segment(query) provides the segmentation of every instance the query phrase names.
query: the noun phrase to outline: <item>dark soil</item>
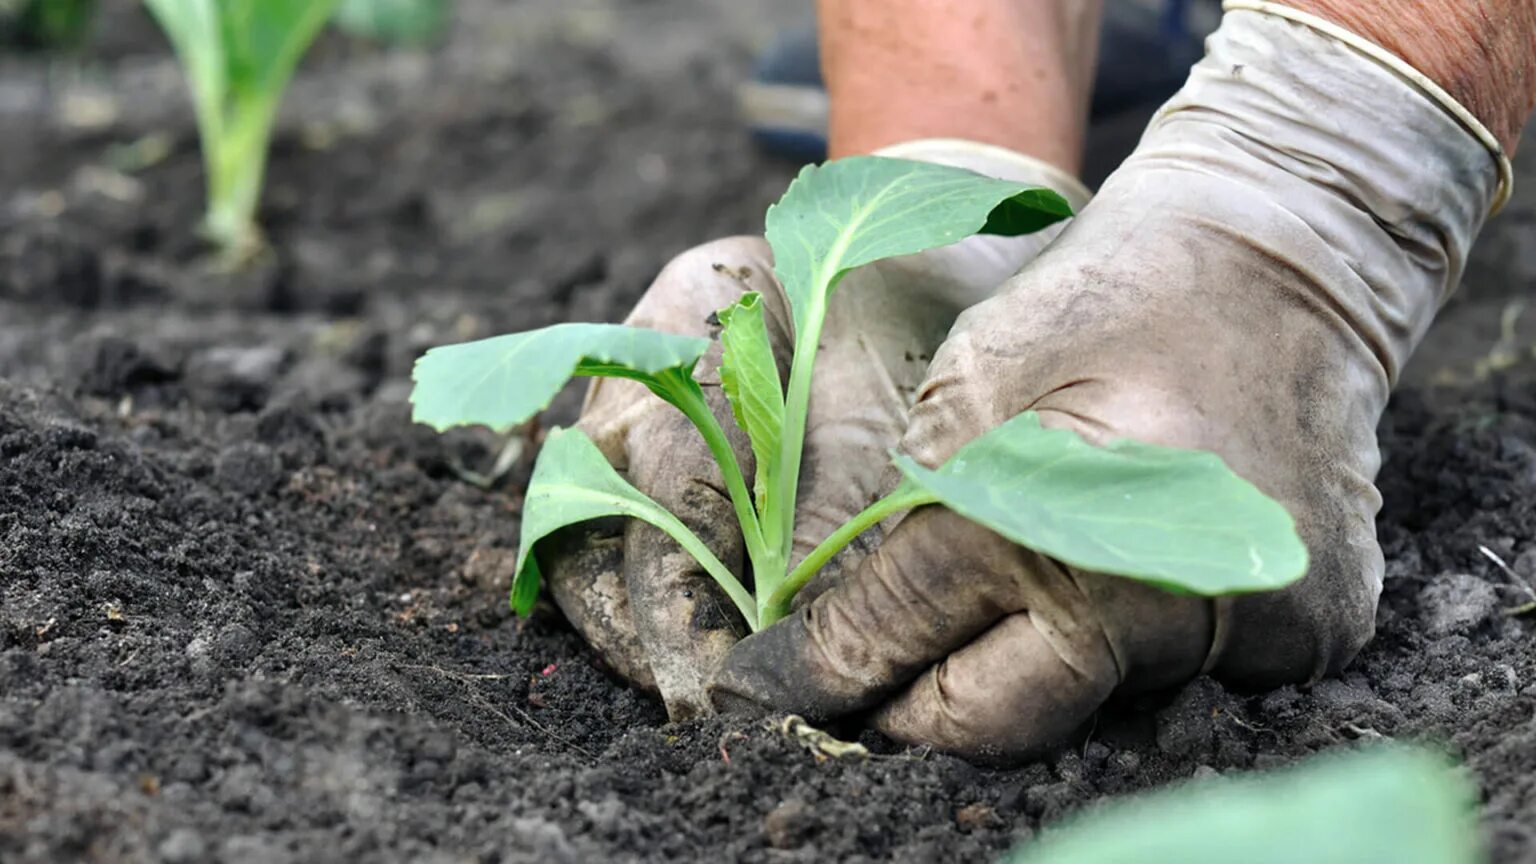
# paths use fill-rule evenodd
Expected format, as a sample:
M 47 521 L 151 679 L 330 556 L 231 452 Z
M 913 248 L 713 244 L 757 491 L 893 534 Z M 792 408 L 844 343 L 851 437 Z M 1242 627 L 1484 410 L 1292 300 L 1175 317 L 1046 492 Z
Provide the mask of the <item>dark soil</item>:
M 657 704 L 616 682 L 555 614 L 517 622 L 504 604 L 526 465 L 486 490 L 463 478 L 492 466 L 502 442 L 473 433 L 437 437 L 409 424 L 403 400 L 410 361 L 429 344 L 570 319 L 616 319 L 670 255 L 711 236 L 753 230 L 791 171 L 752 153 L 729 102 L 770 14 L 702 0 L 585 3 L 461 1 L 452 38 L 428 54 L 395 54 L 329 37 L 307 67 L 276 145 L 265 218 L 275 252 L 238 278 L 209 271 L 188 231 L 201 206 L 197 149 L 176 79 L 152 29 L 125 0 L 113 4 L 81 57 L 0 56 L 0 822 L 0 861 L 666 861 L 987 860 L 1061 814 L 1110 796 L 1220 771 L 1261 768 L 1383 736 L 1444 742 L 1466 761 L 1482 786 L 1485 831 L 1496 862 L 1536 861 L 1536 617 L 1508 613 L 1536 597 L 1536 414 L 1529 335 L 1517 323 L 1501 344 L 1500 316 L 1536 275 L 1536 186 L 1490 228 L 1463 292 L 1384 422 L 1381 533 L 1390 566 L 1376 637 L 1344 677 L 1311 688 L 1241 695 L 1208 680 L 1104 713 L 1086 737 L 1051 759 L 1002 772 L 865 738 L 882 756 L 822 763 L 765 724 L 716 720 L 669 726 Z

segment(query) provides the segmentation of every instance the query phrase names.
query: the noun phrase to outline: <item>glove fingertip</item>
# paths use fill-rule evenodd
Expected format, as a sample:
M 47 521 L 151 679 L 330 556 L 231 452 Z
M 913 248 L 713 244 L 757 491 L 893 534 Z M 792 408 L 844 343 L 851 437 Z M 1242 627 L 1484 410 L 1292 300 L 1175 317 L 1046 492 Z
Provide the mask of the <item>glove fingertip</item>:
M 762 714 L 774 711 L 787 711 L 801 714 L 812 720 L 820 719 L 830 713 L 817 708 L 813 687 L 805 684 L 812 676 L 805 675 L 800 646 L 804 639 L 803 612 L 799 612 L 771 627 L 741 640 L 731 650 L 708 684 L 709 696 L 716 709 L 722 713 Z

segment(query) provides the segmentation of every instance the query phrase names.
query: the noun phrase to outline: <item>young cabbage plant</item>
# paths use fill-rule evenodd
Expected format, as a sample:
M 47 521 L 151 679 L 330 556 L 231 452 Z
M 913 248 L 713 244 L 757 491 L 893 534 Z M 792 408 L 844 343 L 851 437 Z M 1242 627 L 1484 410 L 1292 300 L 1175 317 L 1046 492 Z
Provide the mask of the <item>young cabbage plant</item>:
M 188 78 L 205 166 L 207 202 L 204 230 L 210 239 L 232 257 L 239 257 L 259 247 L 260 233 L 255 220 L 273 124 L 281 98 L 296 66 L 332 12 L 338 0 L 144 0 L 168 37 Z
M 1055 193 L 944 166 L 879 157 L 854 157 L 805 168 L 767 215 L 766 236 L 775 256 L 774 270 L 790 302 L 795 337 L 787 387 L 779 379 L 758 294 L 750 293 L 721 313 L 722 387 L 751 446 L 757 467 L 750 486 L 692 371 L 711 340 L 619 325 L 574 323 L 431 349 L 414 366 L 414 418 L 439 430 L 476 423 L 504 432 L 542 410 L 572 376 L 616 376 L 638 381 L 690 418 L 718 463 L 746 544 L 751 590 L 680 521 L 622 478 L 581 430 L 553 430 L 544 444 L 526 495 L 512 605 L 521 614 L 531 608 L 541 582 L 533 547 L 551 532 L 577 522 L 616 514 L 645 520 L 669 534 L 715 578 L 754 631 L 785 616 L 796 592 L 847 543 L 886 517 L 922 505 L 941 504 L 1012 540 L 1070 565 L 1147 582 L 1169 590 L 1209 595 L 1276 589 L 1303 576 L 1308 556 L 1285 509 L 1233 473 L 1213 454 L 1121 441 L 1097 448 L 1068 430 L 1043 428 L 1035 414 L 1023 414 L 972 441 L 934 470 L 895 454 L 904 482 L 834 532 L 800 562 L 791 561 L 795 509 L 814 362 L 831 295 L 844 274 L 871 262 L 951 244 L 977 233 L 1021 236 L 1071 216 L 1067 202 Z

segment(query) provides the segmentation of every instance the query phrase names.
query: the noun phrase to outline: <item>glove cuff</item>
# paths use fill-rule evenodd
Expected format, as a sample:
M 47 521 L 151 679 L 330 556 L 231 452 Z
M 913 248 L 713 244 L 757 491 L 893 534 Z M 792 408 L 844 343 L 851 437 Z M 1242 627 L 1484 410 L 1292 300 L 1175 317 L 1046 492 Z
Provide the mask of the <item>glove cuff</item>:
M 962 168 L 994 178 L 1050 188 L 1066 198 L 1075 211 L 1082 209 L 1091 197 L 1091 193 L 1083 183 L 1071 174 L 1051 164 L 1004 147 L 961 138 L 928 138 L 904 142 L 878 149 L 873 155 L 933 163 Z
M 1444 89 L 1409 63 L 1381 46 L 1323 18 L 1268 0 L 1223 0 L 1223 12 L 1245 10 L 1282 18 L 1302 25 L 1345 45 L 1382 66 L 1418 90 L 1426 97 L 1441 107 L 1488 150 L 1495 163 L 1498 174 L 1498 182 L 1489 211 L 1490 216 L 1499 212 L 1512 195 L 1514 183 L 1513 167 L 1496 136 L 1470 111 Z
M 1496 198 L 1498 172 L 1487 148 L 1447 109 L 1397 72 L 1327 33 L 1285 17 L 1234 8 L 1207 41 L 1207 57 L 1192 69 L 1187 83 L 1154 117 L 1134 154 L 1102 185 L 1096 200 L 1125 198 L 1181 211 L 1167 216 L 1219 227 L 1226 235 L 1298 270 L 1300 298 L 1348 328 L 1344 332 L 1375 357 L 1390 386 L 1443 303 L 1460 282 L 1469 249 Z M 1155 189 L 1179 191 L 1160 204 L 1147 198 Z

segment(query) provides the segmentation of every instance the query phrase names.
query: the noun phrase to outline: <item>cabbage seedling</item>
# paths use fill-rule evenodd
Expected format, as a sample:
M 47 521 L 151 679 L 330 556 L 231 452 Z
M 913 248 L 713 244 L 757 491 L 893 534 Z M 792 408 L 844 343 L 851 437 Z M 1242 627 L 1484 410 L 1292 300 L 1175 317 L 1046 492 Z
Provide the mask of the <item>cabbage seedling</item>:
M 766 237 L 774 253 L 776 274 L 790 302 L 795 339 L 787 387 L 780 383 L 758 294 L 750 293 L 721 313 L 722 387 L 755 455 L 756 471 L 750 487 L 692 372 L 710 340 L 620 325 L 573 323 L 431 349 L 414 366 L 414 419 L 440 429 L 479 423 L 502 432 L 542 411 L 571 376 L 617 376 L 640 382 L 691 419 L 718 463 L 744 539 L 751 570 L 751 591 L 680 521 L 622 478 L 580 430 L 554 430 L 545 442 L 526 495 L 512 605 L 524 614 L 536 598 L 541 576 L 532 549 L 539 540 L 567 524 L 619 514 L 645 520 L 669 534 L 714 577 L 754 631 L 786 615 L 794 594 L 845 544 L 886 517 L 917 506 L 941 504 L 1023 545 L 1077 567 L 1144 581 L 1167 589 L 1209 595 L 1279 588 L 1303 576 L 1308 556 L 1285 509 L 1235 474 L 1214 454 L 1121 441 L 1097 448 L 1068 430 L 1043 428 L 1034 413 L 1025 413 L 967 444 L 943 465 L 930 470 L 901 455 L 893 456 L 905 482 L 846 523 L 799 562 L 790 560 L 795 509 L 813 368 L 831 294 L 844 274 L 863 265 L 956 242 L 975 233 L 1021 236 L 1070 217 L 1068 203 L 1052 191 L 989 178 L 956 168 L 880 157 L 854 157 L 804 169 L 766 216 Z
M 260 246 L 260 235 L 255 220 L 273 123 L 283 93 L 295 67 L 333 11 L 337 0 L 144 0 L 168 37 L 188 78 L 205 166 L 207 202 L 204 230 L 211 240 L 235 258 Z

